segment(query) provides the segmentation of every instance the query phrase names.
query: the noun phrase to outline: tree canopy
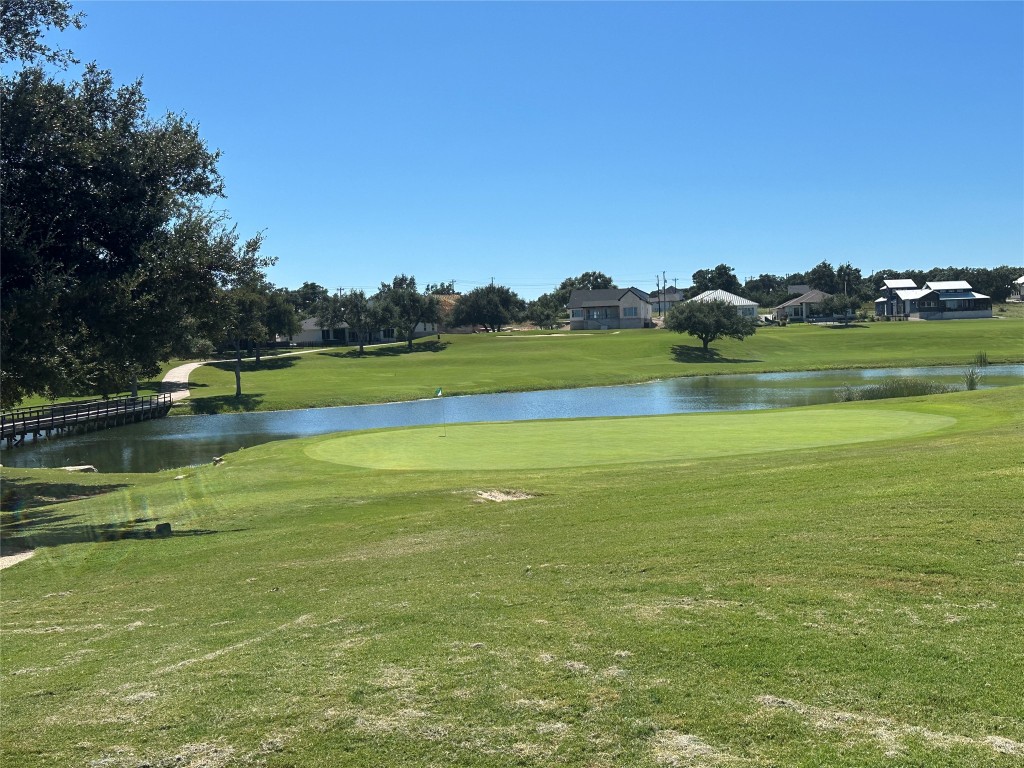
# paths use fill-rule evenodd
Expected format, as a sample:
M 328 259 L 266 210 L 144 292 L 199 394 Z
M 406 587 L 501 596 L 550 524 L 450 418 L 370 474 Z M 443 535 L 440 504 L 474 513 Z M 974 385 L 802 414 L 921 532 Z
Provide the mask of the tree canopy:
M 561 308 L 567 307 L 572 290 L 593 290 L 613 288 L 617 287 L 611 277 L 599 271 L 588 271 L 576 277 L 567 277 L 551 295 Z
M 673 306 L 666 316 L 665 327 L 669 330 L 690 335 L 700 339 L 703 345 L 703 349 L 706 353 L 710 343 L 721 338 L 732 338 L 740 340 L 755 333 L 756 325 L 754 320 L 740 316 L 735 306 L 725 301 L 685 301 Z
M 689 293 L 690 297 L 698 295 L 707 291 L 720 290 L 739 295 L 743 289 L 734 273 L 733 268 L 725 264 L 719 264 L 716 268 L 699 270 L 692 274 L 693 286 Z
M 452 312 L 451 321 L 453 326 L 479 325 L 488 330 L 500 331 L 502 327 L 522 318 L 526 310 L 526 304 L 517 294 L 505 286 L 495 285 L 486 285 L 474 289 L 459 298 Z
M 392 322 L 399 333 L 399 337 L 407 341 L 408 348 L 411 352 L 416 327 L 421 323 L 434 323 L 440 319 L 440 307 L 437 297 L 432 294 L 423 294 L 418 292 L 415 277 L 402 274 L 394 277 L 391 283 L 382 283 L 373 301 L 379 303 L 382 316 Z
M 55 28 L 62 31 L 70 27 L 82 29 L 82 13 L 72 13 L 71 3 L 66 0 L 3 0 L 0 4 L 0 64 L 17 60 L 28 63 L 40 60 L 53 65 L 62 66 L 76 62 L 71 52 L 58 48 L 51 48 L 42 41 L 43 33 L 49 28 Z
M 140 82 L 116 87 L 109 72 L 87 64 L 79 80 L 58 80 L 31 62 L 36 59 L 59 63 L 70 60 L 70 53 L 50 50 L 37 38 L 43 28 L 81 25 L 67 3 L 50 0 L 3 0 L 2 57 L 19 59 L 30 64 L 0 80 L 0 111 L 4 121 L 0 139 L 0 214 L 4 266 L 0 278 L 0 406 L 10 407 L 29 395 L 57 396 L 85 392 L 109 393 L 137 386 L 139 377 L 157 374 L 163 361 L 185 353 L 197 338 L 219 336 L 224 320 L 224 289 L 248 269 L 235 232 L 223 216 L 205 209 L 209 200 L 222 194 L 217 151 L 208 149 L 194 124 L 173 112 L 159 119 L 150 118 Z

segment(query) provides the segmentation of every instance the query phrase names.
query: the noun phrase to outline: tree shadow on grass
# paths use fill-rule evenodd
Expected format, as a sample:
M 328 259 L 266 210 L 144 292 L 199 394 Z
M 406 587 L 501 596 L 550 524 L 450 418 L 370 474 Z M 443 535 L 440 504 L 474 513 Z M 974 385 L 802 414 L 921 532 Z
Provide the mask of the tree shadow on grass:
M 851 323 L 847 325 L 840 323 L 829 323 L 825 324 L 821 324 L 826 328 L 834 330 L 841 330 L 859 328 L 866 328 L 866 325 L 858 323 Z
M 84 484 L 76 482 L 46 482 L 16 477 L 5 477 L 3 481 L 3 489 L 0 495 L 0 525 L 7 524 L 10 515 L 17 515 L 31 509 L 63 502 L 78 500 L 115 491 L 129 486 L 122 484 Z
M 222 531 L 207 529 L 192 529 L 172 530 L 168 533 L 156 533 L 156 518 L 136 518 L 132 520 L 97 525 L 85 524 L 68 525 L 64 523 L 78 515 L 51 515 L 29 524 L 29 529 L 12 536 L 7 532 L 8 526 L 4 526 L 0 543 L 0 555 L 14 554 L 42 547 L 49 547 L 80 543 L 91 543 L 127 540 L 159 539 L 211 535 L 227 532 L 238 532 L 246 529 L 234 529 Z
M 187 401 L 193 415 L 209 415 L 222 413 L 255 411 L 263 401 L 263 392 L 248 395 L 244 394 L 239 397 L 228 395 L 194 398 Z
M 254 360 L 243 360 L 241 363 L 241 370 L 243 374 L 261 371 L 274 371 L 287 369 L 293 367 L 298 362 L 296 357 L 269 358 L 263 357 L 259 363 Z M 208 363 L 207 366 L 213 368 L 233 374 L 235 369 L 235 361 L 234 363 L 234 359 L 212 363 Z
M 425 342 L 415 343 L 410 351 L 405 343 L 381 347 L 375 347 L 367 349 L 360 355 L 357 347 L 344 352 L 337 352 L 321 353 L 327 356 L 342 358 L 376 358 L 393 357 L 424 352 L 441 352 L 449 346 L 451 342 L 433 340 Z
M 748 359 L 728 358 L 724 357 L 715 349 L 704 350 L 702 346 L 674 345 L 671 350 L 674 360 L 681 363 L 750 363 L 763 362 L 758 359 Z

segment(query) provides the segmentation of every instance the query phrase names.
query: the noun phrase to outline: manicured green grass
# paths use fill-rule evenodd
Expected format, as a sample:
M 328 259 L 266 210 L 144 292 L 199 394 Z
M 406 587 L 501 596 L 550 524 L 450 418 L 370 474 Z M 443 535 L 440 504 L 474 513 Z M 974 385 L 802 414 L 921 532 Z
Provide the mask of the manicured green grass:
M 788 451 L 886 439 L 894 433 L 907 437 L 941 429 L 955 423 L 951 417 L 902 411 L 829 408 L 810 410 L 769 411 L 756 413 L 712 413 L 650 417 L 469 424 L 381 430 L 346 434 L 311 446 L 305 453 L 315 460 L 376 469 L 441 471 L 456 470 L 530 469 L 697 459 L 783 450 Z M 636 434 L 656 434 L 657 440 L 636 441 Z
M 375 349 L 362 356 L 347 347 L 312 354 L 271 360 L 258 367 L 248 363 L 243 374 L 243 398 L 235 399 L 232 365 L 203 366 L 192 375 L 192 411 L 202 413 L 236 410 L 274 410 L 428 398 L 441 386 L 448 395 L 622 384 L 688 375 L 952 364 L 968 364 L 983 350 L 991 363 L 1024 361 L 1024 319 L 994 319 L 944 322 L 869 323 L 848 328 L 799 325 L 763 328 L 745 341 L 724 340 L 713 344 L 710 357 L 702 354 L 699 341 L 663 330 L 549 334 L 542 333 L 453 335 L 422 340 L 407 354 L 404 344 Z
M 772 450 L 709 457 L 690 443 L 724 444 L 735 438 L 701 415 L 631 420 L 633 445 L 656 440 L 644 424 L 692 423 L 654 461 L 631 462 L 628 445 L 609 445 L 625 462 L 566 467 L 520 458 L 543 442 L 537 424 L 515 425 L 531 437 L 502 444 L 507 460 L 526 468 L 502 468 L 499 450 L 474 469 L 382 470 L 312 459 L 310 454 L 335 453 L 337 436 L 278 442 L 232 454 L 223 465 L 145 477 L 108 495 L 30 509 L 2 531 L 51 543 L 1 575 L 2 765 L 206 766 L 547 766 L 1012 766 L 1024 760 L 1024 655 L 1024 537 L 1019 440 L 1024 421 L 1024 387 L 794 410 Z M 845 443 L 825 426 L 837 413 L 861 426 L 885 413 L 891 418 L 884 440 Z M 38 501 L 54 473 L 4 468 L 4 485 Z M 903 413 L 945 425 L 934 431 L 906 434 Z M 170 539 L 146 539 L 138 532 L 166 520 L 177 533 Z M 522 492 L 532 498 L 496 503 L 481 500 L 480 491 Z M 795 438 L 820 426 L 829 445 L 802 447 Z M 598 438 L 615 432 L 611 419 L 592 423 Z M 755 414 L 750 417 L 755 434 L 777 414 Z M 551 423 L 548 437 L 559 445 L 563 425 Z M 124 540 L 98 542 L 120 528 Z

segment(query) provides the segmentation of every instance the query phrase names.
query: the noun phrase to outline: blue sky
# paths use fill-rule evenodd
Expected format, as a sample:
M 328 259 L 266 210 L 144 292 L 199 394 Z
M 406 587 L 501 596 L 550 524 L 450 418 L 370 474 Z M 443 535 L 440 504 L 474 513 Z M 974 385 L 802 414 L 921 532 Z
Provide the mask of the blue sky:
M 420 284 L 454 279 L 462 292 L 492 279 L 531 299 L 584 270 L 602 270 L 621 284 L 651 290 L 661 272 L 684 287 L 694 271 L 727 262 L 740 277 L 803 271 L 824 260 L 863 269 L 1020 264 L 1024 261 L 1024 3 L 738 3 L 726 2 L 591 3 L 77 2 L 88 26 L 60 37 L 84 61 L 94 60 L 123 83 L 142 76 L 152 113 L 186 112 L 212 148 L 220 148 L 228 198 L 215 204 L 228 211 L 243 235 L 266 230 L 266 253 L 280 259 L 269 275 L 274 284 L 296 288 L 307 279 L 334 288 L 371 288 L 399 273 L 415 274 Z

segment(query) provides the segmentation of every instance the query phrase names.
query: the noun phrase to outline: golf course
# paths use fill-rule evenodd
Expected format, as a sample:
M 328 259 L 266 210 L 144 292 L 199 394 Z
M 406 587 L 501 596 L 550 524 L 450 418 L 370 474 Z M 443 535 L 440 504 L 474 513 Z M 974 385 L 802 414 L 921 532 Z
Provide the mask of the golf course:
M 0 572 L 3 765 L 138 768 L 262 766 L 885 766 L 1018 766 L 1024 764 L 1024 463 L 1023 386 L 763 411 L 432 426 L 345 433 L 274 442 L 228 454 L 221 463 L 148 474 L 70 474 L 59 469 L 3 469 L 3 553 L 32 548 L 34 556 Z M 743 341 L 720 341 L 705 358 L 691 339 L 666 332 L 449 336 L 417 343 L 415 352 L 334 349 L 253 365 L 242 374 L 247 401 L 232 404 L 230 367 L 205 365 L 193 375 L 193 408 L 197 413 L 412 399 L 442 387 L 450 394 L 621 383 L 677 375 L 970 363 L 983 351 L 991 363 L 1024 361 L 1024 319 L 871 325 L 857 328 L 770 327 Z

